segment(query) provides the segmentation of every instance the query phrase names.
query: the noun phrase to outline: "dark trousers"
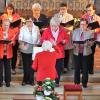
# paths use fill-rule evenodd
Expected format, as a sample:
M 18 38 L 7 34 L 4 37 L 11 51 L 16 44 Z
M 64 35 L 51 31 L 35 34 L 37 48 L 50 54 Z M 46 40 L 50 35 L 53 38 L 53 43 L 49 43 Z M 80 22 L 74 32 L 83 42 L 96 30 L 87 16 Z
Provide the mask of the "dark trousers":
M 22 53 L 22 57 L 23 67 L 24 74 L 23 78 L 23 82 L 28 83 L 26 82 L 31 83 L 35 82 L 34 81 L 34 76 L 33 78 L 34 72 L 32 69 L 32 54 L 30 54 Z
M 79 56 L 74 55 L 74 59 L 75 63 L 74 61 L 75 67 L 74 80 L 75 84 L 80 84 L 80 72 L 82 66 L 82 82 L 83 84 L 87 84 L 88 80 L 88 66 L 89 56 L 84 56 L 81 54 L 77 55 Z
M 17 57 L 17 52 L 19 44 L 17 40 L 16 43 L 13 47 L 13 56 L 11 66 L 12 64 L 12 68 L 14 71 L 16 67 Z
M 3 74 L 4 76 L 5 83 L 10 83 L 11 79 L 11 69 L 10 62 L 11 60 L 6 58 L 6 57 L 5 55 L 3 59 L 0 59 L 0 83 L 3 83 Z M 3 73 L 4 71 L 4 75 Z
M 92 49 L 92 53 L 89 58 L 89 73 L 94 73 L 94 57 L 96 45 L 96 43 L 94 43 L 94 45 L 90 48 Z
M 64 70 L 65 68 L 68 69 L 68 65 L 69 57 L 69 50 L 65 50 L 65 54 L 64 63 Z
M 62 73 L 63 67 L 63 58 L 59 59 L 57 59 L 56 62 L 56 69 L 58 76 L 59 77 L 55 79 L 57 80 L 55 80 L 57 85 L 58 83 L 59 85 L 60 78 Z

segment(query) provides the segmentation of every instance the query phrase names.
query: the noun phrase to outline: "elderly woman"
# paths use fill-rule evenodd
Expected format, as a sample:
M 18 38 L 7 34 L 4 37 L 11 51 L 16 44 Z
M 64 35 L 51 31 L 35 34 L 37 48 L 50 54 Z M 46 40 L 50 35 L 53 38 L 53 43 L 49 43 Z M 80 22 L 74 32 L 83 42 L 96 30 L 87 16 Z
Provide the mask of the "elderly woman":
M 41 22 L 41 25 L 37 24 L 37 27 L 38 25 L 40 29 L 48 25 L 48 18 L 43 14 L 41 14 L 42 7 L 41 6 L 39 3 L 34 3 L 32 6 L 32 10 L 33 14 L 32 18 L 33 22 L 37 22 Z M 36 24 L 37 23 L 35 23 L 35 24 Z
M 66 32 L 63 27 L 60 26 L 60 21 L 57 17 L 53 17 L 50 22 L 50 26 L 45 30 L 41 38 L 41 42 L 46 41 L 44 40 L 55 41 L 57 45 L 60 49 L 60 51 L 63 53 L 59 54 L 59 55 L 56 61 L 56 68 L 58 76 L 58 78 L 56 80 L 56 84 L 59 86 L 60 77 L 62 72 L 63 66 L 64 51 L 64 47 L 65 45 L 68 41 L 68 36 Z
M 4 19 L 2 22 L 2 28 L 0 30 L 0 40 L 9 40 L 8 43 L 4 43 L 6 42 L 2 43 L 1 41 L 0 46 L 0 87 L 3 86 L 3 78 L 6 84 L 6 87 L 10 87 L 11 77 L 11 66 L 10 65 L 11 59 L 13 56 L 13 51 L 12 47 L 15 43 L 15 41 L 13 39 L 15 33 L 17 32 L 16 29 L 13 29 L 9 28 L 10 23 L 8 19 Z M 4 69 L 4 73 L 3 75 L 3 71 Z M 4 74 L 4 78 L 3 76 Z
M 82 66 L 82 84 L 85 89 L 87 87 L 88 79 L 88 68 L 89 68 L 88 64 L 91 59 L 89 59 L 89 55 L 90 56 L 92 52 L 91 47 L 93 44 L 93 40 L 94 36 L 93 31 L 88 29 L 87 26 L 88 26 L 88 22 L 84 19 L 81 19 L 80 24 L 80 28 L 74 30 L 72 34 L 72 38 L 74 47 L 74 53 L 75 73 L 74 80 L 75 84 L 80 84 L 80 71 Z
M 34 81 L 33 74 L 34 74 L 32 68 L 32 56 L 33 48 L 34 44 L 37 44 L 39 39 L 40 39 L 40 33 L 38 27 L 34 25 L 32 20 L 28 18 L 26 21 L 26 26 L 25 24 L 22 28 L 21 26 L 19 37 L 20 50 L 21 50 L 23 65 L 24 73 L 22 85 L 24 85 L 28 84 L 33 85 Z
M 55 44 L 55 42 L 50 43 L 52 42 L 49 41 L 44 41 L 42 45 L 43 51 L 39 53 L 36 54 L 35 59 L 32 66 L 33 70 L 37 71 L 36 77 L 36 81 L 39 82 L 45 81 L 43 80 L 48 77 L 52 79 L 50 80 L 55 80 L 57 78 L 57 74 L 55 66 L 56 64 L 56 58 L 57 60 L 59 53 L 60 55 L 61 50 L 60 52 L 59 47 L 58 48 Z M 51 51 L 52 47 L 54 45 L 54 47 L 55 51 Z M 53 43 L 53 44 L 52 46 L 52 43 Z

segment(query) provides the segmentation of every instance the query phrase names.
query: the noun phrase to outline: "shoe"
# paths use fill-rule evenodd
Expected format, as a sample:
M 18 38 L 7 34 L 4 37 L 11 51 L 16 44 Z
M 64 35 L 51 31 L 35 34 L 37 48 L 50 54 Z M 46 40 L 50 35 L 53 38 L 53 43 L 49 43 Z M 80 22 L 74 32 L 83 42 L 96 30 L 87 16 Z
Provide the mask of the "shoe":
M 0 83 L 0 87 L 4 86 L 3 85 L 3 83 Z
M 10 87 L 10 83 L 6 83 L 6 87 Z
M 89 74 L 94 74 L 94 72 L 93 71 L 89 71 Z
M 87 84 L 82 84 L 83 88 L 87 88 Z
M 81 83 L 75 83 L 75 85 L 79 85 Z
M 22 82 L 22 86 L 25 86 L 26 84 L 26 82 Z
M 16 73 L 16 72 L 13 68 L 12 70 L 12 74 L 15 75 Z

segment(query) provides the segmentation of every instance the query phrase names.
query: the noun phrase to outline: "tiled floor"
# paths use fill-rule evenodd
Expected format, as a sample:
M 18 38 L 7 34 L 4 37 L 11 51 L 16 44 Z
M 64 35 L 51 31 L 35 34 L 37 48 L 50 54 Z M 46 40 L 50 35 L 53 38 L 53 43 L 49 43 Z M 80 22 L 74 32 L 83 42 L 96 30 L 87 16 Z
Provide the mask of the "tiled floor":
M 24 86 L 22 86 L 18 83 L 11 83 L 11 87 L 9 88 L 8 88 L 4 86 L 0 88 L 0 100 L 13 100 L 13 99 L 17 94 L 17 96 L 22 94 L 27 97 L 27 95 L 31 95 L 29 96 L 33 98 L 32 94 L 33 92 L 33 87 L 28 85 Z M 87 89 L 83 89 L 83 100 L 100 100 L 100 84 L 98 83 L 93 84 L 92 82 L 92 84 L 88 84 L 88 88 Z M 58 88 L 55 88 L 55 91 L 62 96 L 60 96 L 61 98 L 61 100 L 63 100 L 63 84 L 66 84 L 64 83 L 66 82 L 60 84 L 62 85 Z M 69 95 L 68 100 L 78 100 L 76 96 L 70 96 Z M 67 84 L 69 84 L 69 83 L 65 83 Z
M 0 100 L 14 100 L 12 99 L 16 96 L 21 96 L 22 94 L 22 98 L 27 98 L 29 96 L 30 98 L 34 98 L 32 94 L 33 92 L 33 86 L 28 86 L 30 85 L 24 86 L 19 85 L 21 84 L 22 76 L 23 76 L 22 74 L 22 70 L 18 70 L 17 75 L 13 75 L 15 76 L 12 75 L 12 79 L 11 87 L 9 88 L 5 87 L 5 85 L 2 87 L 0 87 Z M 95 63 L 95 64 L 96 67 L 99 71 L 97 71 L 94 75 L 90 75 L 89 77 L 89 81 L 88 88 L 84 89 L 83 90 L 83 100 L 100 100 L 100 57 L 100 51 L 99 53 L 100 48 L 98 49 L 97 47 L 96 52 L 97 50 L 95 57 L 96 58 L 95 61 L 96 61 Z M 69 84 L 71 83 L 72 85 L 74 75 L 73 72 L 74 71 L 72 71 L 68 73 L 63 75 L 61 81 L 61 86 L 59 88 L 55 88 L 55 91 L 59 94 L 60 94 L 61 99 L 59 100 L 63 100 L 63 85 L 65 84 Z M 79 99 L 75 96 L 69 96 L 67 100 L 77 100 Z M 99 63 L 96 63 L 97 62 L 99 62 Z

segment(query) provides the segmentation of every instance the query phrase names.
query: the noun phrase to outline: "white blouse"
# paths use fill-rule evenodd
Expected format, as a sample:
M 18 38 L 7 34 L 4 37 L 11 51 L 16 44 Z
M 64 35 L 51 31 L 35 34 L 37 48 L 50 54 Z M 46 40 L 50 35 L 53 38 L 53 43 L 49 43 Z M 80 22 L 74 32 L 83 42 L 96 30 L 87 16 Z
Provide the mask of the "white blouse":
M 26 25 L 24 26 L 20 29 L 19 40 L 25 42 L 29 43 L 30 44 L 36 44 L 38 42 L 39 38 L 39 30 L 37 26 L 33 25 L 32 30 L 32 31 L 31 33 Z

